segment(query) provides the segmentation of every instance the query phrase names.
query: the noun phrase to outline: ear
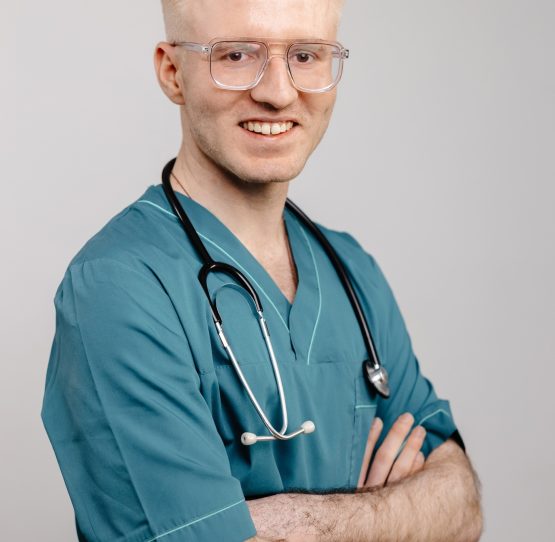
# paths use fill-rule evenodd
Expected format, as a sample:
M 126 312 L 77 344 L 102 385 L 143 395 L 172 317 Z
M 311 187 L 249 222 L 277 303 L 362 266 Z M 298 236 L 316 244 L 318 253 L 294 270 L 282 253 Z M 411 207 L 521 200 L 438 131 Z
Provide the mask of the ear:
M 179 67 L 175 47 L 166 42 L 161 42 L 157 44 L 154 54 L 154 62 L 156 74 L 161 88 L 168 98 L 173 102 L 182 106 L 185 102 L 182 86 L 182 82 L 179 77 Z

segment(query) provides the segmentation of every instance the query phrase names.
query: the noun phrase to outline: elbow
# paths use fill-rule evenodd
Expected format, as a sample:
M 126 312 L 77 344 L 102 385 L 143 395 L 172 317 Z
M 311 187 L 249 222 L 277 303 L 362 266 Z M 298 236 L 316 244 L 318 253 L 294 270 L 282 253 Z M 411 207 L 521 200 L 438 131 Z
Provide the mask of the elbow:
M 467 530 L 466 535 L 464 538 L 464 542 L 475 542 L 479 541 L 482 535 L 483 531 L 483 515 L 481 507 L 479 501 L 475 507 L 471 512 L 467 526 Z
M 454 541 L 459 542 L 476 542 L 480 540 L 483 532 L 484 521 L 482 509 L 479 500 L 477 500 L 471 503 L 467 501 L 465 507 L 461 511 L 459 518 L 458 527 L 455 532 L 458 533 L 453 538 Z
M 464 528 L 464 532 L 460 538 L 460 542 L 474 542 L 479 541 L 482 535 L 484 527 L 484 520 L 481 502 L 481 483 L 475 471 L 470 464 L 464 475 L 465 480 L 462 485 L 464 489 L 464 518 L 463 522 Z

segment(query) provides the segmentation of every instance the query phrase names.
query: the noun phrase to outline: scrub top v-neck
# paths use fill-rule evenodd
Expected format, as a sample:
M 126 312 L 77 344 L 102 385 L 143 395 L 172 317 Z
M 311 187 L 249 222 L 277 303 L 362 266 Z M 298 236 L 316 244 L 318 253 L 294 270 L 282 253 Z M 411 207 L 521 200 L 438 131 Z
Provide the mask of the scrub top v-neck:
M 243 431 L 266 434 L 266 430 L 243 389 L 214 328 L 208 304 L 197 277 L 201 262 L 164 196 L 161 185 L 155 185 L 115 217 L 81 249 L 70 264 L 56 294 L 56 332 L 49 362 L 42 416 L 70 494 L 83 539 L 138 542 L 207 539 L 245 540 L 256 534 L 244 498 L 295 490 L 316 491 L 349 490 L 356 486 L 370 424 L 376 415 L 384 420 L 384 436 L 398 416 L 408 410 L 427 431 L 423 451 L 426 456 L 456 431 L 448 401 L 438 399 L 430 382 L 422 375 L 396 301 L 377 263 L 349 234 L 321 228 L 346 266 L 372 331 L 381 361 L 389 373 L 392 397 L 384 401 L 370 389 L 362 367 L 367 356 L 358 324 L 338 278 L 322 247 L 286 208 L 284 218 L 292 255 L 298 274 L 298 286 L 292 305 L 263 267 L 232 232 L 205 208 L 183 195 L 177 195 L 213 259 L 233 264 L 247 276 L 260 296 L 282 377 L 291 431 L 310 418 L 316 424 L 316 432 L 287 441 L 269 441 L 246 447 L 239 441 Z M 274 425 L 281 428 L 281 412 L 273 373 L 250 298 L 227 275 L 209 275 L 209 292 L 217 303 L 229 342 L 260 404 Z
M 307 357 L 310 344 L 317 322 L 319 309 L 320 287 L 318 283 L 318 272 L 312 248 L 314 241 L 309 238 L 296 219 L 288 210 L 284 211 L 284 220 L 293 262 L 297 271 L 298 282 L 296 291 L 292 304 L 285 296 L 268 272 L 236 236 L 213 215 L 194 201 L 178 193 L 178 198 L 192 219 L 194 224 L 199 223 L 198 230 L 201 238 L 214 259 L 231 263 L 246 275 L 252 282 L 258 292 L 266 315 L 272 312 L 272 317 L 278 321 L 277 326 L 290 335 L 291 347 L 302 358 Z M 222 274 L 222 282 L 217 286 L 232 285 L 230 278 Z

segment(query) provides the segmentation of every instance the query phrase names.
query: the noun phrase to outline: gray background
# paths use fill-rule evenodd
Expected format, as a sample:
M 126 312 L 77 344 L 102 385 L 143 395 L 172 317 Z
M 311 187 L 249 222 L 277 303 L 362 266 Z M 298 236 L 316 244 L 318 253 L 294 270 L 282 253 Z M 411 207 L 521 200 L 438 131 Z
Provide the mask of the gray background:
M 555 117 L 555 3 L 551 0 L 415 0 L 371 2 L 348 0 L 340 39 L 352 49 L 334 118 L 326 138 L 301 177 L 293 182 L 291 194 L 318 222 L 353 233 L 379 261 L 395 291 L 425 373 L 431 377 L 439 394 L 449 399 L 483 485 L 487 541 L 553 540 L 555 494 L 553 416 L 554 241 Z M 2 125 L 2 252 L 1 499 L 3 540 L 74 541 L 72 510 L 58 467 L 39 418 L 47 360 L 54 329 L 53 295 L 71 256 L 114 214 L 159 180 L 160 167 L 177 151 L 179 140 L 178 110 L 160 93 L 151 62 L 154 43 L 164 35 L 158 1 L 40 1 L 2 2 L 0 17 Z

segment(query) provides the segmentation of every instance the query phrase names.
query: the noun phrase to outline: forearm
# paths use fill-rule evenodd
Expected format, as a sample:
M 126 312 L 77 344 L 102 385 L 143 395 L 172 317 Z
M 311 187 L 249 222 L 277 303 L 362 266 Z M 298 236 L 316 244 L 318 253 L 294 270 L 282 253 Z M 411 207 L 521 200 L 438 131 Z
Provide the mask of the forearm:
M 284 494 L 248 503 L 260 535 L 270 539 L 338 541 L 352 542 L 373 541 L 424 541 L 428 542 L 448 540 L 465 542 L 478 540 L 482 523 L 477 481 L 466 457 L 456 444 L 449 441 L 433 452 L 420 472 L 404 480 L 381 489 L 364 493 L 322 495 Z
M 471 542 L 479 539 L 482 527 L 482 521 L 478 482 L 471 466 L 461 449 L 454 443 L 450 441 L 432 454 L 420 472 L 399 482 L 373 492 L 345 496 L 338 510 L 337 532 L 342 534 L 342 539 L 354 542 L 371 540 L 390 541 L 436 541 Z

